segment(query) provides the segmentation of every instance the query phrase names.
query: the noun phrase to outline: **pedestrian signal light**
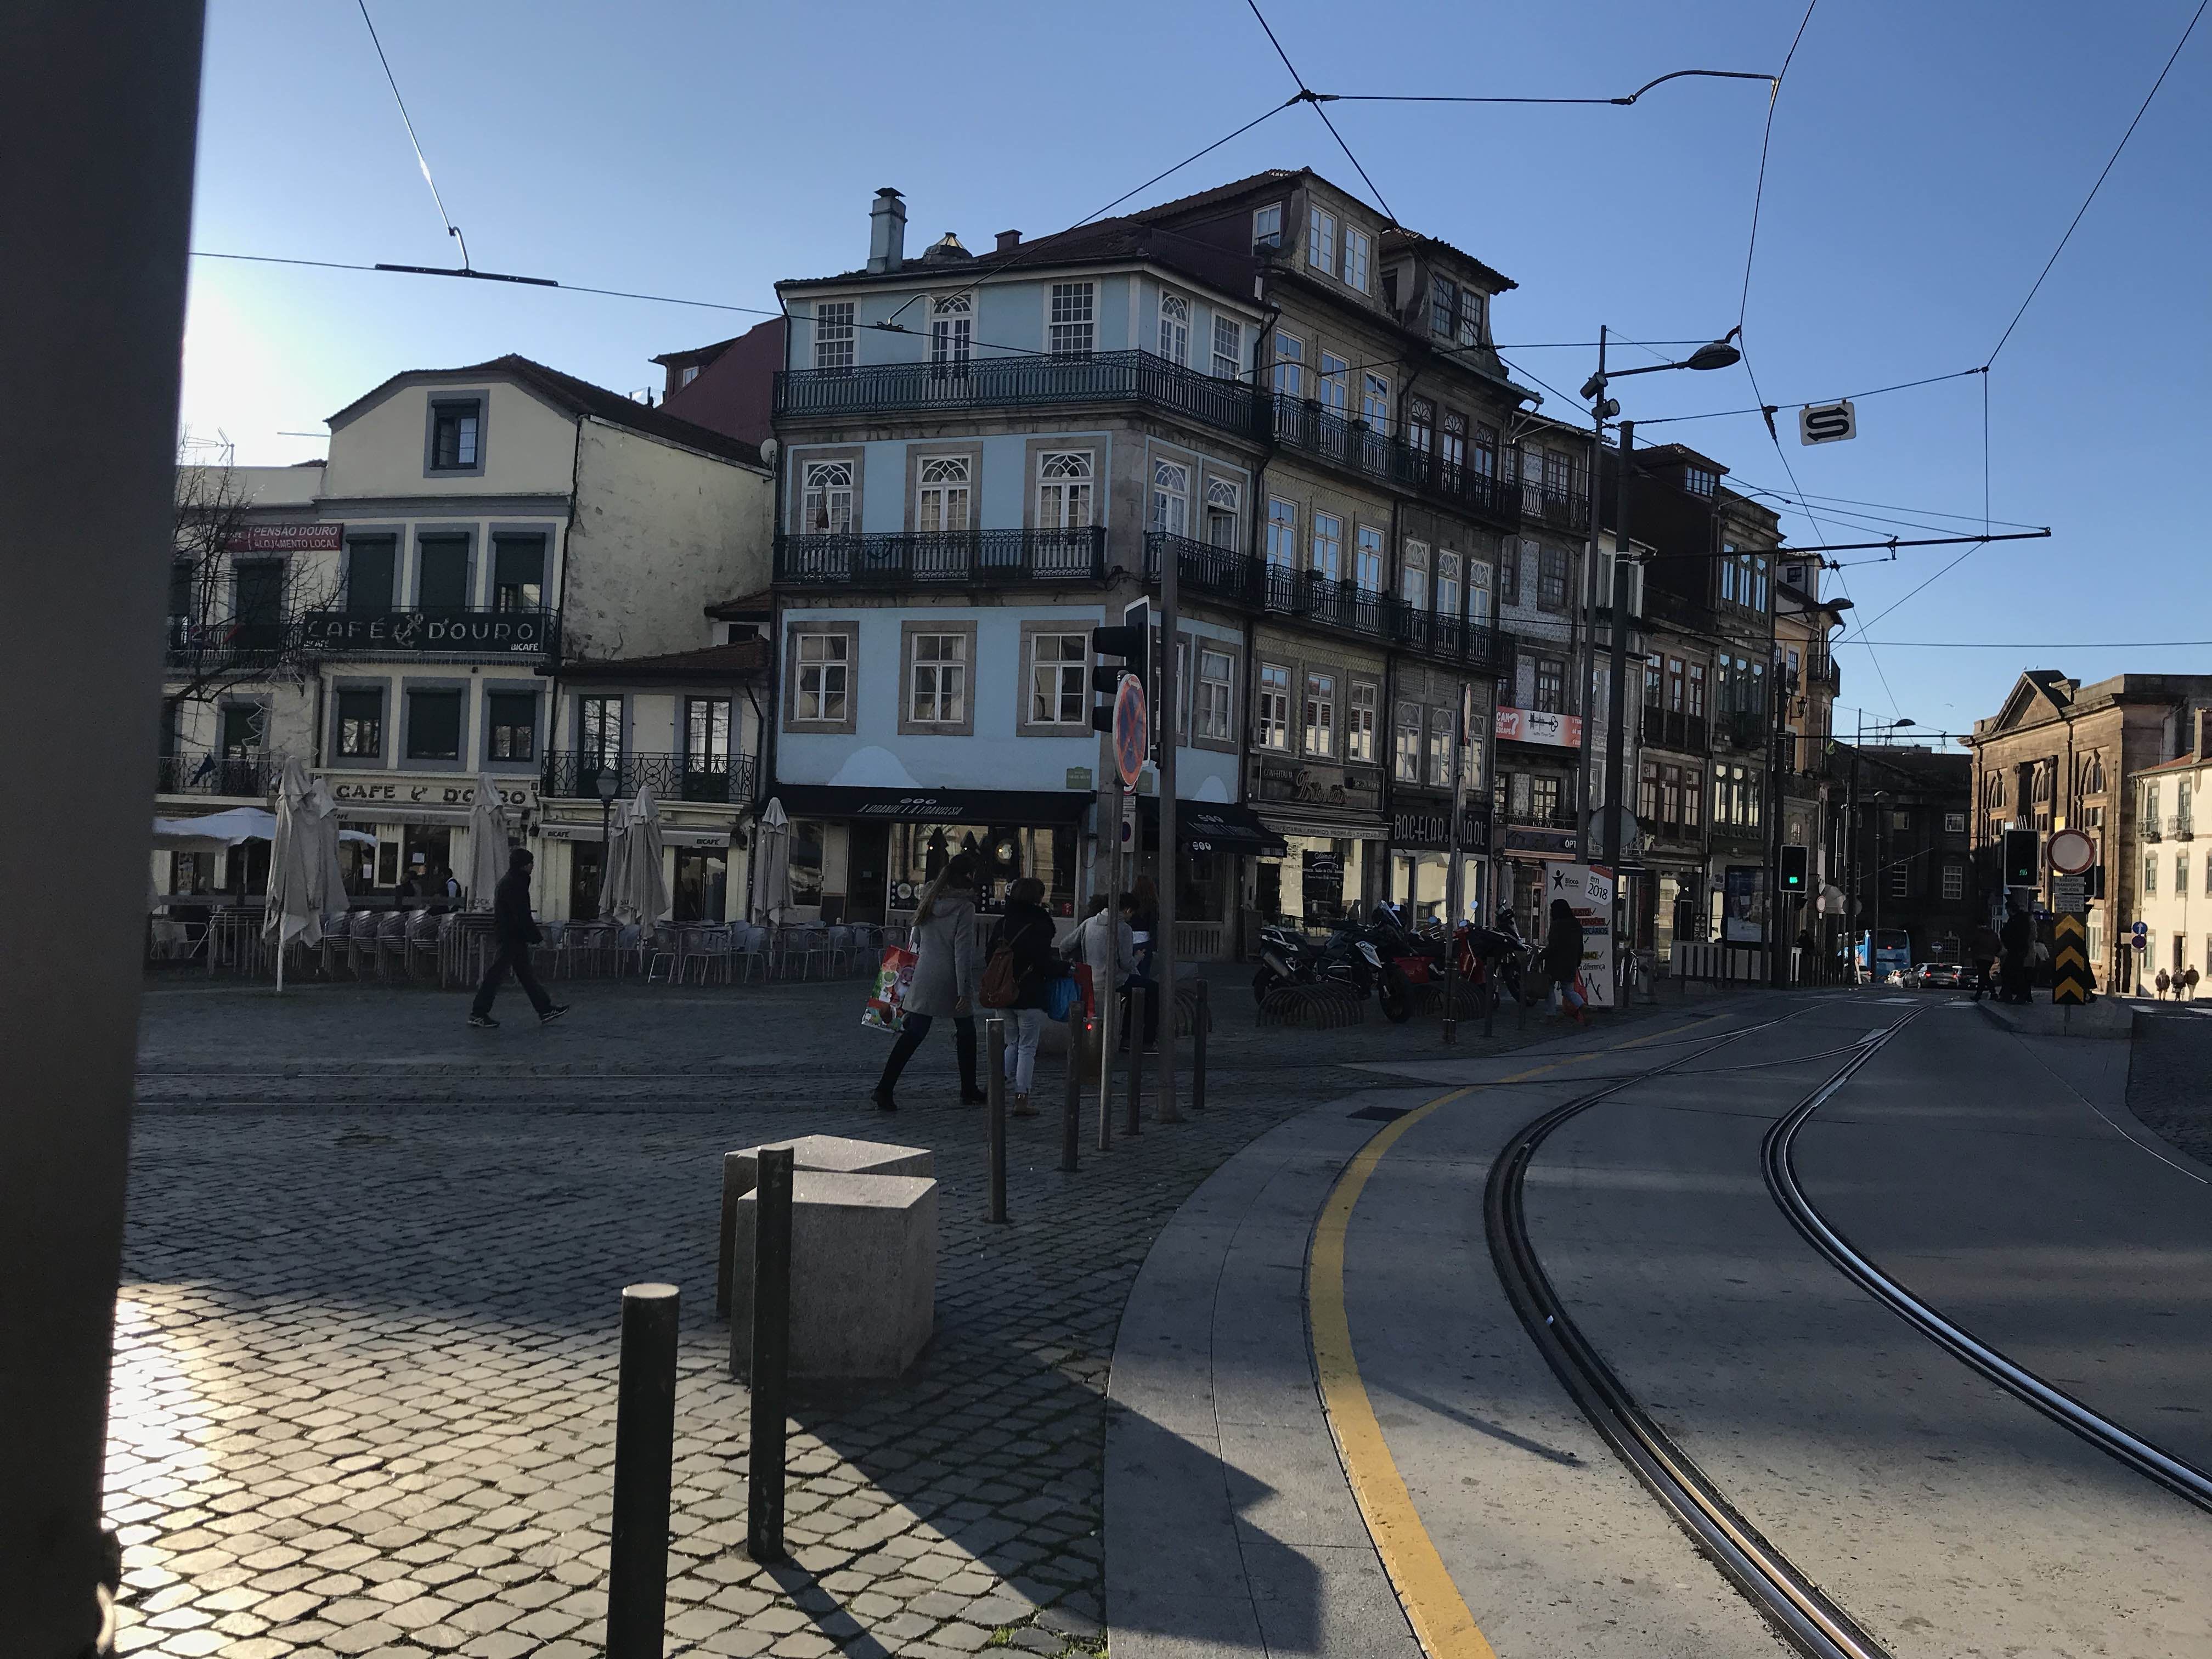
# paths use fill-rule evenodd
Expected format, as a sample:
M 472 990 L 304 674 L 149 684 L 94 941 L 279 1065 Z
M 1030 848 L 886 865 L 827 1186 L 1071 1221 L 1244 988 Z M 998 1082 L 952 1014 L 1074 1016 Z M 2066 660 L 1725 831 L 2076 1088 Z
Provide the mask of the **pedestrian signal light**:
M 2008 829 L 2003 832 L 2002 852 L 2002 883 L 2007 888 L 2035 887 L 2039 885 L 2041 854 L 2039 833 L 2033 829 Z
M 1785 895 L 1803 895 L 1808 890 L 1809 865 L 1808 847 L 1786 843 L 1782 847 L 1779 871 L 1779 891 Z

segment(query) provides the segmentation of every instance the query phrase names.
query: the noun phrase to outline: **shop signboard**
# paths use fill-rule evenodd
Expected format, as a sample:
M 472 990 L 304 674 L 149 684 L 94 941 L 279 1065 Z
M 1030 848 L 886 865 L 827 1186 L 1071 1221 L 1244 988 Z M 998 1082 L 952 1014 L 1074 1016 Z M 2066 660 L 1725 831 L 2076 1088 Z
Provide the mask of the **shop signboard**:
M 1582 737 L 1582 721 L 1579 716 L 1501 705 L 1495 709 L 1493 719 L 1494 736 L 1500 740 L 1578 749 Z
M 413 610 L 359 613 L 347 611 L 325 610 L 307 611 L 302 620 L 302 641 L 311 649 L 368 652 L 440 652 L 534 654 L 548 651 L 556 635 L 557 614 L 550 611 L 434 611 Z
M 236 553 L 281 553 L 307 551 L 337 551 L 342 546 L 343 526 L 337 523 L 255 524 L 240 526 L 222 535 L 222 550 Z
M 1591 1006 L 1612 1007 L 1615 1001 L 1614 951 L 1612 929 L 1616 881 L 1612 872 L 1601 866 L 1555 862 L 1546 865 L 1544 912 L 1548 915 L 1553 900 L 1566 899 L 1583 931 L 1583 982 Z
M 1729 866 L 1723 872 L 1723 939 L 1731 943 L 1763 943 L 1765 938 L 1766 895 L 1766 872 L 1763 866 Z
M 343 807 L 387 805 L 450 808 L 463 813 L 474 805 L 477 787 L 472 778 L 450 783 L 425 781 L 416 777 L 383 775 L 343 775 L 325 774 L 334 797 Z M 527 811 L 535 805 L 535 789 L 528 784 L 519 783 L 497 787 L 502 804 L 508 808 Z M 349 811 L 348 817 L 362 816 Z
M 1334 850 L 1308 850 L 1302 854 L 1302 893 L 1304 914 L 1310 917 L 1334 915 L 1343 902 L 1344 861 Z

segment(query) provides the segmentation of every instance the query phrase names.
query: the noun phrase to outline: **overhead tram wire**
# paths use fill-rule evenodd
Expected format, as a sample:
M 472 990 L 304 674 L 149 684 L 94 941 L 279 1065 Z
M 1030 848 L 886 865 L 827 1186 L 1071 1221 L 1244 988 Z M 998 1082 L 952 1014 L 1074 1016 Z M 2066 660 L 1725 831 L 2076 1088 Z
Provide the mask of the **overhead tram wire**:
M 1857 400 L 1975 375 L 1987 376 L 1987 368 L 1978 367 L 1863 391 L 1844 393 L 1825 398 L 1777 404 L 1768 404 L 1638 421 L 1638 427 L 1759 414 L 1770 421 L 1780 412 L 1836 402 L 1844 398 Z
M 1966 522 L 1975 521 L 1977 515 L 1898 504 L 1812 494 L 1802 497 L 1804 501 L 1826 505 L 1881 509 L 1900 514 L 1915 514 L 1926 518 L 1957 520 Z M 1800 498 L 1771 487 L 1759 486 L 1744 480 L 1731 480 L 1731 487 L 1743 493 L 1782 497 L 1795 504 Z M 2022 521 L 1991 520 L 1987 522 L 2016 529 L 2039 527 Z
M 2202 640 L 2156 640 L 2119 641 L 1875 641 L 1887 648 L 1924 648 L 2081 651 L 2114 649 L 2196 648 L 2212 647 L 2212 639 Z
M 366 264 L 191 249 L 191 258 L 388 274 L 400 274 L 512 282 L 569 293 L 624 298 L 655 303 L 723 311 L 766 317 L 781 316 L 780 310 L 651 294 L 562 283 L 556 279 L 538 277 L 519 278 L 468 270 L 444 270 L 383 263 Z
M 1394 228 L 1398 227 L 1401 222 L 1324 109 L 1322 97 L 1312 91 L 1291 60 L 1255 0 L 1246 0 L 1249 7 L 1298 89 L 1291 102 L 1310 102 L 1338 145 L 1357 171 Z

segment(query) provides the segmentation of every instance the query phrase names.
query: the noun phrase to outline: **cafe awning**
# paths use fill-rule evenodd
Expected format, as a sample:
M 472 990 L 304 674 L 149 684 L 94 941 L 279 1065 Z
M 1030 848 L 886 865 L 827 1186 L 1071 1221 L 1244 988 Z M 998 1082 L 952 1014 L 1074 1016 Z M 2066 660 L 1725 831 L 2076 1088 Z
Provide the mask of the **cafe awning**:
M 1079 791 L 1004 791 L 943 788 L 861 787 L 824 785 L 782 784 L 770 790 L 790 817 L 839 818 L 990 826 L 1075 825 L 1082 822 L 1095 798 L 1091 793 Z
M 1177 811 L 1177 842 L 1186 848 L 1273 858 L 1286 856 L 1287 844 L 1249 808 L 1237 804 L 1179 800 Z M 1155 797 L 1139 798 L 1139 813 L 1147 827 L 1156 833 L 1160 805 Z

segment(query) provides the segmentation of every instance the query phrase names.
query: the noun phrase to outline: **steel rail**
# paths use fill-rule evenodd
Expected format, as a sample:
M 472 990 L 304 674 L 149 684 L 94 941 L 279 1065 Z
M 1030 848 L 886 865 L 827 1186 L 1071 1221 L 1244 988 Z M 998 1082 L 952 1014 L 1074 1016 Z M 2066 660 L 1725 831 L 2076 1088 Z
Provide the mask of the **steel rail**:
M 2124 1428 L 2037 1376 L 1941 1314 L 1867 1257 L 1810 1202 L 1796 1170 L 1794 1156 L 1796 1137 L 1807 1121 L 1881 1045 L 1870 1041 L 1865 1052 L 1774 1125 L 1762 1144 L 1762 1163 L 1769 1191 L 1801 1234 L 1838 1269 L 1921 1333 L 1988 1379 L 2086 1441 L 2200 1509 L 2212 1512 L 2212 1475 Z M 1888 1030 L 1900 1030 L 1917 1012 Z
M 1634 1085 L 1675 1071 L 1686 1062 L 1792 1017 L 1785 1016 L 1748 1026 L 1638 1075 L 1615 1081 L 1544 1113 L 1515 1133 L 1493 1163 L 1484 1194 L 1487 1241 L 1504 1289 L 1532 1340 L 1593 1425 L 1703 1550 L 1785 1638 L 1811 1659 L 1889 1659 L 1887 1650 L 1822 1592 L 1723 1496 L 1700 1468 L 1648 1414 L 1573 1322 L 1548 1279 L 1528 1237 L 1523 1194 L 1526 1174 L 1536 1152 L 1553 1131 L 1583 1111 Z M 1821 1087 L 1827 1093 L 1881 1045 L 1870 1040 Z

